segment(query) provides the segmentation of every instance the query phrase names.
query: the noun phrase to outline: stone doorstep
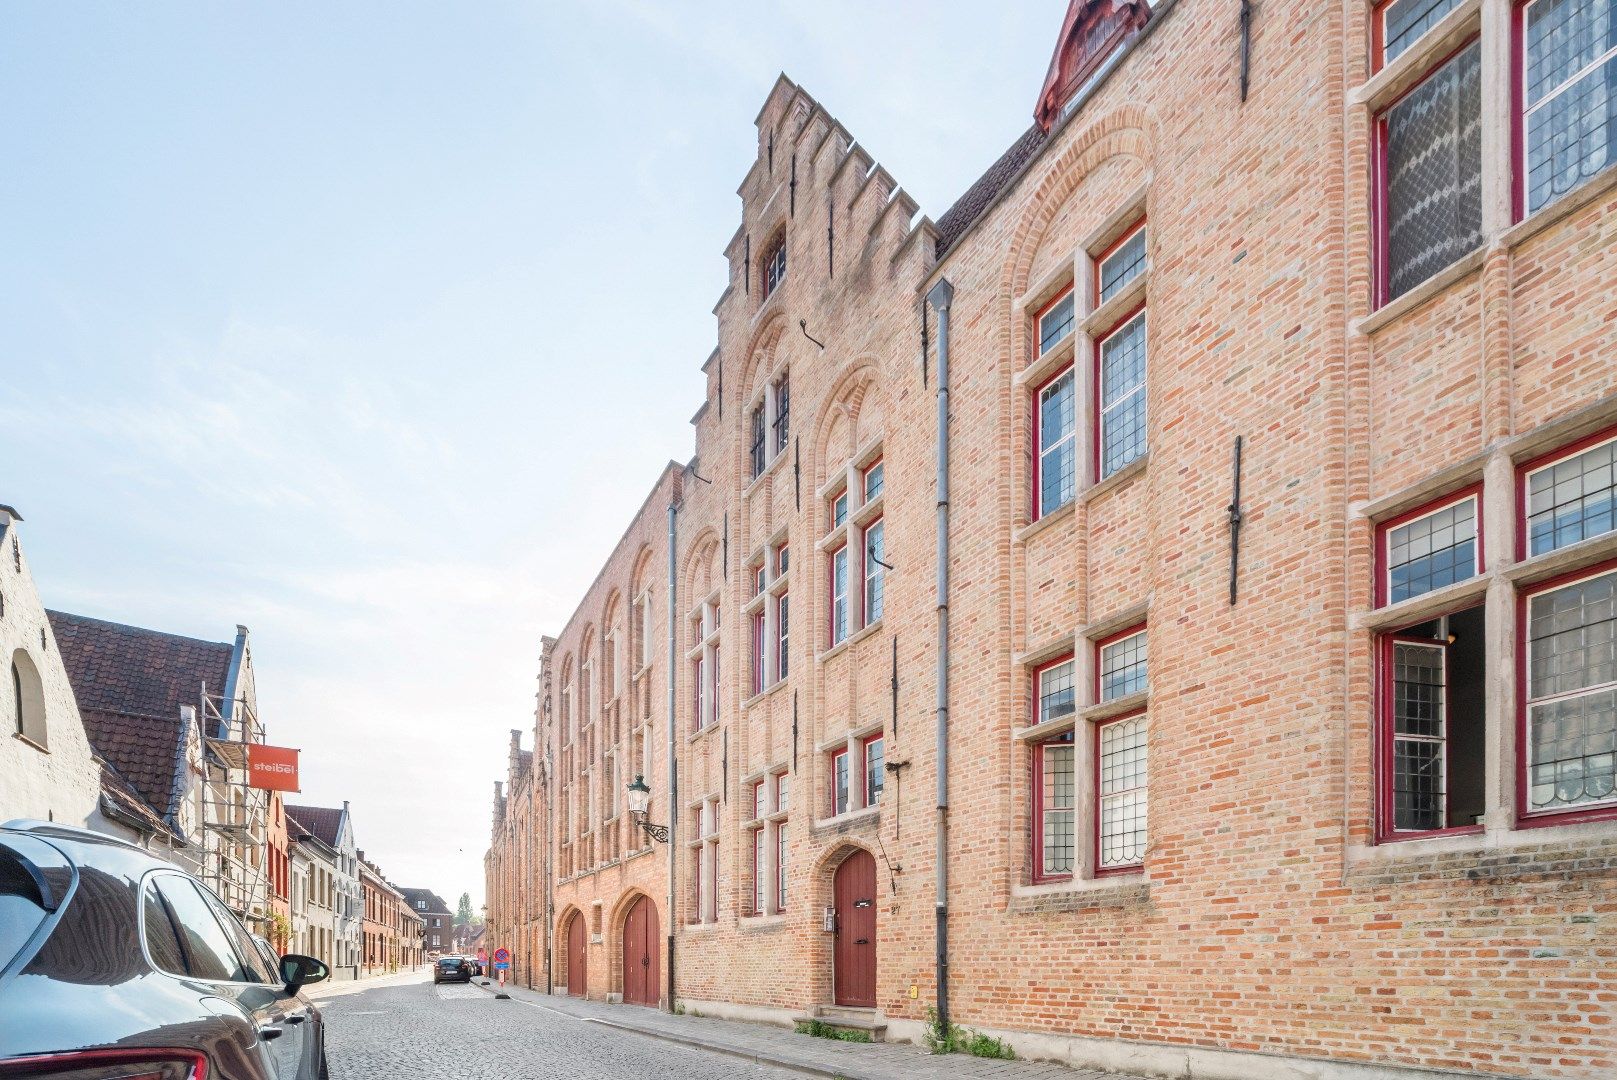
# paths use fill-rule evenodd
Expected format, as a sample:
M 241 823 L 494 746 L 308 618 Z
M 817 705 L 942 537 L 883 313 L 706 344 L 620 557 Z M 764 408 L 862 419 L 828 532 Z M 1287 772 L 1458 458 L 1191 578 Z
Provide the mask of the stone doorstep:
M 864 1031 L 869 1034 L 873 1042 L 885 1042 L 886 1025 L 884 1016 L 875 1009 L 826 1005 L 812 1006 L 808 1015 L 793 1016 L 794 1025 L 804 1025 L 816 1022 L 835 1029 Z

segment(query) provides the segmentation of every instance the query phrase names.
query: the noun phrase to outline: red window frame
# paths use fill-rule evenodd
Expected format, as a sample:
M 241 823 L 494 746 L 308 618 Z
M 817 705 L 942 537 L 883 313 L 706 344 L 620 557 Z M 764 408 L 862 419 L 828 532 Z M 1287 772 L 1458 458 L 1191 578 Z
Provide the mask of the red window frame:
M 1101 268 L 1105 261 L 1147 226 L 1147 217 L 1142 213 L 1135 222 L 1127 227 L 1117 238 L 1092 257 L 1093 271 L 1093 285 L 1091 301 L 1097 308 L 1101 303 L 1100 295 L 1102 287 Z
M 1041 396 L 1046 389 L 1070 373 L 1076 378 L 1074 364 L 1067 364 L 1033 388 L 1029 401 L 1031 412 L 1031 446 L 1032 452 L 1030 496 L 1030 519 L 1035 521 L 1068 505 L 1074 500 L 1069 500 L 1047 510 L 1042 507 L 1041 492 L 1041 479 L 1043 448 Z M 1076 407 L 1074 413 L 1074 429 L 1071 436 L 1076 449 Z M 1078 467 L 1078 455 L 1074 452 L 1075 474 Z M 1074 476 L 1075 499 L 1079 478 Z M 1073 390 L 1076 402 L 1077 388 L 1075 383 Z
M 1591 434 L 1517 465 L 1516 488 L 1516 514 L 1517 518 L 1516 555 L 1517 560 L 1523 560 L 1529 557 L 1528 512 L 1528 483 L 1532 474 L 1576 456 L 1594 447 L 1617 440 L 1617 425 Z
M 1422 830 L 1400 830 L 1396 828 L 1394 771 L 1396 735 L 1394 715 L 1395 703 L 1394 651 L 1397 644 L 1404 643 L 1441 646 L 1447 643 L 1405 633 L 1406 628 L 1380 633 L 1375 646 L 1375 694 L 1376 702 L 1373 749 L 1375 762 L 1374 777 L 1375 837 L 1376 844 L 1391 843 L 1442 835 L 1460 835 L 1484 832 L 1484 825 L 1477 824 Z M 1449 778 L 1447 697 L 1445 694 L 1445 788 Z M 1477 606 L 1469 604 L 1418 620 L 1416 625 Z
M 762 778 L 751 784 L 751 808 L 752 812 L 749 816 L 753 820 L 761 819 L 768 816 L 767 803 L 764 799 L 765 789 L 765 782 Z
M 766 884 L 761 877 L 761 872 L 765 865 L 763 857 L 763 847 L 766 837 L 766 829 L 761 825 L 750 830 L 752 835 L 751 851 L 752 873 L 752 915 L 762 915 L 766 913 Z
M 869 503 L 873 497 L 869 491 L 869 481 L 870 473 L 884 465 L 884 459 L 879 456 L 860 469 L 861 485 L 861 494 L 863 503 Z M 881 493 L 885 491 L 885 474 L 883 470 L 882 492 L 878 492 L 875 497 L 879 497 Z
M 774 567 L 774 573 L 777 577 L 788 572 L 789 568 L 789 541 L 782 541 L 773 548 L 772 556 Z
M 843 484 L 828 496 L 827 501 L 828 520 L 831 526 L 827 531 L 828 533 L 846 524 L 850 515 L 850 508 L 847 504 L 848 490 L 847 485 Z M 837 521 L 837 512 L 836 507 L 839 500 L 844 502 L 841 521 Z
M 1528 645 L 1528 614 L 1531 599 L 1540 594 L 1617 571 L 1617 558 L 1568 572 L 1519 590 L 1517 596 L 1516 655 L 1517 706 L 1516 731 L 1516 828 L 1529 828 L 1597 821 L 1617 818 L 1617 799 L 1606 804 L 1581 808 L 1532 811 L 1529 807 L 1529 779 L 1528 740 L 1529 712 Z
M 1032 323 L 1032 351 L 1035 361 L 1047 354 L 1042 347 L 1041 324 L 1043 317 L 1075 291 L 1075 283 L 1069 282 L 1034 312 Z M 1075 307 L 1073 325 L 1066 335 L 1051 348 L 1057 347 L 1069 337 L 1077 333 L 1078 325 L 1078 314 Z
M 1102 661 L 1104 649 L 1117 642 L 1146 632 L 1148 623 L 1142 622 L 1094 641 L 1094 667 L 1092 685 L 1093 700 L 1098 704 L 1108 699 L 1103 699 L 1103 668 Z M 1149 665 L 1149 652 L 1146 660 Z
M 778 233 L 774 242 L 766 246 L 764 255 L 760 267 L 760 275 L 763 288 L 763 298 L 767 299 L 783 284 L 787 273 L 786 246 L 786 237 L 784 226 Z M 771 275 L 778 260 L 779 268 L 772 282 Z
M 1448 63 L 1479 40 L 1479 35 L 1472 35 L 1452 50 L 1434 61 L 1415 82 L 1376 112 L 1372 120 L 1374 126 L 1371 167 L 1373 191 L 1371 201 L 1372 249 L 1372 308 L 1379 309 L 1390 301 L 1390 224 L 1387 205 L 1388 191 L 1388 113 L 1443 69 Z
M 777 860 L 776 869 L 776 914 L 785 913 L 787 909 L 786 896 L 787 898 L 786 851 L 787 822 L 781 820 L 776 827 L 776 854 Z
M 774 800 L 774 812 L 782 813 L 787 811 L 786 800 L 783 796 L 782 791 L 783 785 L 787 786 L 785 795 L 789 797 L 789 789 L 788 772 L 784 769 L 772 775 L 773 787 L 772 796 Z
M 1102 394 L 1102 347 L 1131 323 L 1137 316 L 1146 311 L 1147 303 L 1142 301 L 1096 335 L 1093 343 L 1092 384 L 1092 473 L 1097 483 L 1107 478 L 1103 473 L 1102 450 L 1102 427 L 1105 405 Z M 1150 357 L 1150 320 L 1148 315 L 1145 328 L 1147 356 L 1146 384 L 1149 389 Z M 1131 460 L 1116 471 L 1127 467 Z M 1145 451 L 1149 453 L 1149 440 Z
M 693 687 L 694 693 L 692 730 L 697 733 L 704 729 L 705 665 L 705 657 L 699 655 L 691 660 L 693 676 Z
M 880 526 L 884 526 L 884 517 L 879 515 L 859 529 L 860 539 L 859 613 L 858 628 L 861 630 L 877 621 L 881 616 L 871 617 L 867 610 L 868 588 L 871 578 L 871 571 L 873 567 L 882 578 L 883 589 L 882 594 L 883 609 L 885 609 L 885 569 L 873 561 L 870 552 L 870 532 Z M 882 542 L 885 550 L 885 531 L 883 527 Z M 850 627 L 850 637 L 853 632 Z
M 852 763 L 848 760 L 848 750 L 845 746 L 837 750 L 833 751 L 830 757 L 830 776 L 831 816 L 835 817 L 849 812 L 851 805 L 844 805 L 840 810 L 837 805 L 837 772 L 839 759 L 843 760 L 843 769 L 850 769 Z M 852 786 L 853 778 L 850 771 L 845 785 L 846 791 L 846 803 L 851 804 Z
M 1136 719 L 1148 711 L 1142 708 L 1106 720 L 1092 725 L 1092 825 L 1093 877 L 1100 877 L 1143 872 L 1144 855 L 1139 862 L 1109 867 L 1101 867 L 1101 835 L 1103 794 L 1101 790 L 1102 747 L 1101 738 L 1103 729 Z M 1146 785 L 1149 799 L 1150 781 L 1148 763 Z M 1149 740 L 1146 748 L 1149 755 Z
M 870 781 L 870 747 L 876 743 L 883 743 L 883 764 L 885 768 L 885 750 L 884 735 L 881 731 L 863 738 L 860 742 L 861 772 L 861 784 L 864 794 L 864 807 L 878 805 L 878 800 L 873 797 L 874 793 Z M 884 781 L 881 790 L 886 790 Z
M 1076 786 L 1076 744 L 1075 731 L 1070 730 L 1033 744 L 1030 759 L 1031 822 L 1031 882 L 1037 884 L 1072 880 L 1075 871 L 1045 873 L 1043 861 L 1044 831 L 1044 752 L 1051 746 L 1074 748 L 1074 781 Z M 1074 816 L 1074 843 L 1077 843 L 1078 807 L 1075 789 L 1072 812 Z M 1075 867 L 1079 862 L 1077 850 L 1073 853 Z
M 1041 721 L 1040 714 L 1042 677 L 1044 673 L 1058 666 L 1075 660 L 1075 653 L 1071 650 L 1034 666 L 1031 672 L 1030 681 L 1029 726 L 1036 727 L 1047 721 Z M 1076 674 L 1076 668 L 1074 674 L 1074 717 L 1078 712 Z M 1058 723 L 1059 719 L 1047 723 Z
M 1476 500 L 1475 523 L 1476 538 L 1475 549 L 1475 571 L 1473 577 L 1481 576 L 1486 566 L 1483 490 L 1484 484 L 1480 480 L 1463 488 L 1451 491 L 1375 525 L 1374 538 L 1374 606 L 1378 608 L 1388 605 L 1390 592 L 1390 561 L 1389 538 L 1391 531 L 1403 525 L 1472 498 Z
M 1386 10 L 1397 0 L 1378 0 L 1372 11 L 1370 21 L 1371 46 L 1370 59 L 1370 69 L 1373 74 L 1382 70 L 1386 66 L 1385 51 L 1385 22 Z
M 765 649 L 765 620 L 763 611 L 759 610 L 751 616 L 752 644 L 752 694 L 755 696 L 762 693 L 765 687 L 764 671 Z
M 789 676 L 788 656 L 790 635 L 788 589 L 782 589 L 775 597 L 774 602 L 776 606 L 775 635 L 774 643 L 777 681 L 783 680 Z M 782 610 L 788 618 L 782 619 Z
M 829 647 L 834 647 L 849 639 L 853 634 L 853 604 L 852 589 L 855 573 L 852 558 L 847 559 L 846 580 L 844 598 L 847 614 L 843 638 L 837 638 L 836 589 L 836 558 L 838 554 L 848 552 L 850 546 L 845 542 L 827 552 L 828 630 Z

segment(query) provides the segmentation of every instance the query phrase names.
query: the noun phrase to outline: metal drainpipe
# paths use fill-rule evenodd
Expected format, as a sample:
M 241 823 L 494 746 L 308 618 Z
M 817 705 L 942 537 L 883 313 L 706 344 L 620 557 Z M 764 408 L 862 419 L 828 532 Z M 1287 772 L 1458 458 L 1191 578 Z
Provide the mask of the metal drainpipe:
M 936 762 L 937 772 L 935 938 L 938 1023 L 945 1032 L 949 1026 L 948 988 L 948 804 L 949 638 L 949 466 L 950 462 L 949 433 L 950 396 L 949 378 L 950 310 L 954 288 L 946 278 L 940 278 L 926 298 L 938 312 L 937 354 L 936 525 L 937 661 L 936 688 Z
M 677 883 L 676 878 L 677 812 L 678 788 L 676 758 L 676 690 L 675 675 L 678 665 L 677 633 L 678 627 L 677 600 L 677 556 L 676 552 L 678 501 L 670 501 L 667 512 L 668 581 L 667 652 L 667 716 L 666 725 L 668 798 L 667 803 L 667 826 L 670 834 L 667 842 L 668 880 L 665 914 L 667 923 L 667 1008 L 671 1013 L 675 1008 L 675 906 Z

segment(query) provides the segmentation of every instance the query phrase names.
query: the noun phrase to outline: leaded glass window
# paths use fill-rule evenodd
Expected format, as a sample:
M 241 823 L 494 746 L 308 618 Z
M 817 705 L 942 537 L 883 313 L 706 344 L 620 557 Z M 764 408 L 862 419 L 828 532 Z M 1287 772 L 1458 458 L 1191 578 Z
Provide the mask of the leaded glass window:
M 1065 294 L 1041 313 L 1038 319 L 1038 355 L 1044 355 L 1072 333 L 1075 326 L 1075 307 L 1073 291 L 1069 288 Z
M 1137 228 L 1100 261 L 1098 268 L 1098 301 L 1104 303 L 1121 292 L 1146 269 L 1146 230 L 1143 225 Z
M 1482 241 L 1481 182 L 1481 45 L 1474 43 L 1442 65 L 1382 116 L 1385 138 L 1385 189 L 1386 298 L 1398 297 L 1479 246 Z
M 1442 646 L 1398 641 L 1393 646 L 1394 655 L 1393 706 L 1393 772 L 1394 828 L 1401 830 L 1433 830 L 1445 827 L 1445 757 L 1446 715 L 1445 654 Z
M 832 614 L 831 641 L 833 645 L 845 640 L 848 635 L 848 549 L 846 544 L 831 556 L 832 570 L 831 592 L 832 596 Z
M 1039 391 L 1037 405 L 1039 472 L 1038 517 L 1070 502 L 1075 494 L 1075 375 L 1071 368 Z
M 1524 10 L 1524 161 L 1526 210 L 1533 212 L 1573 189 L 1611 163 L 1617 137 L 1617 0 L 1534 0 Z
M 1100 479 L 1105 478 L 1146 453 L 1146 318 L 1143 310 L 1100 344 Z
M 774 247 L 766 254 L 764 262 L 764 294 L 767 298 L 783 282 L 786 272 L 786 246 L 783 234 Z
M 843 750 L 836 753 L 833 757 L 833 815 L 845 814 L 849 807 L 849 764 L 847 751 Z
M 1147 653 L 1145 632 L 1141 631 L 1107 644 L 1100 649 L 1100 701 L 1108 701 L 1142 691 L 1147 688 Z
M 774 386 L 775 415 L 772 423 L 774 435 L 774 452 L 778 454 L 785 449 L 789 438 L 790 426 L 790 388 L 789 375 L 782 375 Z
M 761 403 L 752 410 L 750 421 L 749 455 L 751 467 L 751 477 L 755 478 L 762 474 L 765 464 L 765 406 Z
M 1383 9 L 1380 16 L 1382 20 L 1383 62 L 1389 62 L 1405 51 L 1452 10 L 1460 6 L 1462 0 L 1395 0 Z
M 1477 575 L 1477 499 L 1468 497 L 1386 531 L 1387 601 L 1395 603 Z
M 885 780 L 884 759 L 884 739 L 879 737 L 869 740 L 864 744 L 865 770 L 865 798 L 867 806 L 873 806 L 879 802 L 884 789 Z
M 1528 614 L 1528 738 L 1527 757 L 1529 808 L 1535 811 L 1564 809 L 1612 801 L 1617 757 L 1617 603 L 1617 572 L 1609 572 L 1531 596 Z
M 1139 864 L 1143 860 L 1147 835 L 1147 723 L 1144 714 L 1102 726 L 1098 732 L 1099 776 L 1099 836 L 1097 867 L 1102 869 Z
M 882 618 L 884 607 L 884 596 L 885 568 L 881 565 L 885 558 L 885 523 L 879 519 L 864 531 L 864 567 L 863 624 L 869 626 Z
M 1612 531 L 1617 525 L 1617 437 L 1584 451 L 1530 472 L 1526 478 L 1528 550 L 1533 556 Z
M 1075 862 L 1075 802 L 1074 749 L 1069 736 L 1065 741 L 1045 743 L 1038 746 L 1039 803 L 1038 807 L 1040 839 L 1038 856 L 1040 876 L 1060 876 L 1073 874 Z
M 1074 663 L 1070 658 L 1040 669 L 1036 679 L 1037 701 L 1037 723 L 1044 723 L 1072 715 L 1076 708 Z

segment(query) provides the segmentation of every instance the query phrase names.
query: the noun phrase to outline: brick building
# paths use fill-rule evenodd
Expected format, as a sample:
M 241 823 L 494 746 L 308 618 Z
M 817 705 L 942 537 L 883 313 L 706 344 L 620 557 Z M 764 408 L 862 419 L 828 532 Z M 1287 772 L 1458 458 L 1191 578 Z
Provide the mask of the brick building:
M 1617 909 L 1617 485 L 1617 339 L 1608 299 L 1617 283 L 1617 17 L 1611 0 L 1446 0 L 1240 5 L 1201 0 L 1072 0 L 1027 130 L 935 224 L 809 95 L 782 77 L 758 114 L 758 158 L 745 179 L 691 463 L 667 468 L 554 646 L 534 744 L 556 754 L 551 884 L 553 985 L 571 992 L 784 1022 L 803 1014 L 913 1040 L 933 1007 L 1038 1057 L 1175 1075 L 1360 1077 L 1367 1066 L 1518 1076 L 1605 1077 L 1617 1070 L 1609 962 Z M 669 844 L 654 842 L 623 811 L 628 778 L 644 775 Z
M 421 947 L 424 958 L 453 952 L 454 916 L 443 899 L 430 890 L 397 886 L 408 907 L 421 921 Z
M 363 911 L 361 945 L 361 975 L 380 974 L 414 966 L 419 963 L 421 920 L 411 912 L 402 893 L 388 881 L 376 865 L 366 860 L 362 850 L 358 853 Z
M 460 928 L 461 950 L 475 957 L 481 947 L 492 957 L 493 950 L 503 947 L 512 953 L 507 980 L 530 988 L 546 986 L 547 941 L 542 866 L 545 832 L 539 816 L 543 811 L 544 769 L 543 760 L 536 765 L 532 751 L 521 749 L 521 731 L 512 730 L 505 781 L 496 783 L 493 835 L 497 840 L 485 855 L 486 901 L 483 926 Z M 554 642 L 545 638 L 541 680 L 548 669 L 548 651 Z

